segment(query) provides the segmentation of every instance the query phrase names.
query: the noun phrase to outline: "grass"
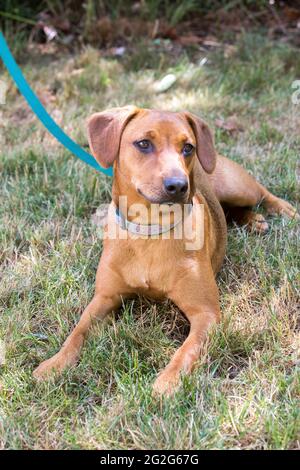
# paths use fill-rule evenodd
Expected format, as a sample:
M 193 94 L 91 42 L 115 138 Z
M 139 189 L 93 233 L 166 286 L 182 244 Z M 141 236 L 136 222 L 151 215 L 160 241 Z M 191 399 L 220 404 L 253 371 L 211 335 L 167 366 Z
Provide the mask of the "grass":
M 227 256 L 218 280 L 224 321 L 212 336 L 208 350 L 191 377 L 187 377 L 174 399 L 159 402 L 151 397 L 151 383 L 189 331 L 187 322 L 171 303 L 158 304 L 142 299 L 126 303 L 118 314 L 109 318 L 104 327 L 95 326 L 85 346 L 80 363 L 54 382 L 38 384 L 32 379 L 32 370 L 43 360 L 57 351 L 92 296 L 96 269 L 101 252 L 101 243 L 91 222 L 92 215 L 101 202 L 110 201 L 110 179 L 93 171 L 71 156 L 51 138 L 29 111 L 3 69 L 0 78 L 9 82 L 6 106 L 1 106 L 0 207 L 0 336 L 7 358 L 0 369 L 0 447 L 6 449 L 112 449 L 176 448 L 193 449 L 299 449 L 300 414 L 299 409 L 299 247 L 296 223 L 276 217 L 270 220 L 271 231 L 262 238 L 236 227 L 230 229 Z M 224 57 L 223 50 L 193 54 L 193 63 L 187 52 L 175 57 L 163 51 L 170 45 L 163 42 L 144 51 L 147 67 L 143 68 L 143 56 L 126 55 L 120 60 L 101 58 L 96 50 L 88 48 L 75 56 L 29 58 L 23 70 L 33 87 L 46 102 L 47 108 L 68 134 L 85 146 L 85 118 L 97 109 L 130 103 L 173 110 L 188 109 L 205 117 L 214 129 L 219 151 L 241 163 L 274 193 L 296 204 L 299 196 L 296 175 L 300 143 L 299 132 L 300 119 L 299 108 L 291 103 L 292 83 L 299 76 L 300 56 L 291 46 L 270 43 L 261 35 L 244 35 L 229 58 Z M 214 120 L 236 114 L 244 127 L 244 132 L 232 135 L 214 127 Z M 152 91 L 153 82 L 171 71 L 178 79 L 172 89 L 159 96 Z M 204 56 L 208 59 L 205 65 L 198 66 Z

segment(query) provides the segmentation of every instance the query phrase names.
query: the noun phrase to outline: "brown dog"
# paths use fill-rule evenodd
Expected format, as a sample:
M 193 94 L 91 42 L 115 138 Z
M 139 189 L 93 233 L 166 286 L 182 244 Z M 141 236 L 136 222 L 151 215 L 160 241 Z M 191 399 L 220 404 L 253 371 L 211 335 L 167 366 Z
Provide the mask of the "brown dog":
M 113 199 L 108 223 L 115 226 L 122 222 L 117 237 L 106 239 L 96 278 L 96 288 L 94 297 L 83 313 L 79 322 L 58 353 L 41 364 L 34 372 L 34 376 L 39 379 L 48 376 L 51 371 L 60 372 L 76 363 L 86 335 L 94 319 L 103 319 L 107 314 L 120 306 L 122 299 L 141 294 L 156 299 L 170 298 L 181 310 L 190 321 L 190 334 L 155 381 L 154 390 L 159 393 L 170 393 L 176 388 L 182 373 L 189 373 L 199 357 L 204 340 L 210 327 L 220 320 L 219 299 L 215 276 L 222 264 L 226 246 L 226 223 L 222 205 L 233 219 L 260 232 L 267 230 L 267 224 L 263 217 L 251 211 L 250 207 L 262 203 L 268 213 L 278 213 L 298 218 L 294 207 L 273 195 L 246 172 L 241 166 L 216 153 L 212 135 L 208 127 L 201 119 L 187 112 L 175 113 L 144 109 L 129 106 L 109 110 L 93 115 L 88 122 L 89 143 L 94 157 L 105 167 L 114 166 Z M 152 206 L 169 207 L 176 203 L 180 207 L 187 203 L 191 208 L 186 219 L 191 221 L 194 236 L 200 228 L 204 230 L 204 239 L 200 249 L 187 249 L 185 234 L 180 238 L 174 237 L 175 228 L 171 225 L 168 239 L 161 233 L 154 237 L 129 233 L 130 222 L 135 229 L 145 226 Z M 142 215 L 132 215 L 129 209 L 118 218 L 114 211 L 119 208 L 119 196 L 127 196 L 127 208 L 138 203 L 145 209 Z M 196 208 L 203 207 L 202 227 L 196 223 Z M 156 222 L 158 227 L 161 223 L 162 215 L 159 211 Z

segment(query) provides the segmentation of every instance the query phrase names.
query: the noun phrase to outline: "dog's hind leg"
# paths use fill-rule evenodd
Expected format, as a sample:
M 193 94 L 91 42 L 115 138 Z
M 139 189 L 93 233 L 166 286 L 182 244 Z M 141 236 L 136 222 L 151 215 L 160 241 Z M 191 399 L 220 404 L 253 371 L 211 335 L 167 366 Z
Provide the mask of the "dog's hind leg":
M 237 207 L 227 206 L 223 205 L 223 209 L 228 223 L 236 223 L 237 225 L 244 226 L 250 231 L 253 231 L 257 233 L 263 234 L 267 232 L 269 227 L 267 222 L 265 218 L 262 214 L 255 212 L 248 208 L 244 207 Z
M 217 197 L 221 204 L 229 211 L 232 209 L 231 217 L 238 223 L 245 225 L 249 220 L 249 225 L 251 229 L 255 228 L 257 222 L 259 226 L 257 231 L 265 231 L 260 229 L 264 222 L 261 215 L 259 221 L 255 220 L 254 212 L 249 211 L 250 208 L 260 204 L 265 208 L 268 214 L 280 214 L 285 215 L 291 218 L 300 218 L 296 210 L 292 205 L 269 192 L 264 186 L 259 183 L 241 166 L 233 161 L 222 156 L 218 156 L 216 168 L 213 174 L 209 177 Z M 241 210 L 234 213 L 234 208 L 245 208 L 245 213 L 243 217 Z

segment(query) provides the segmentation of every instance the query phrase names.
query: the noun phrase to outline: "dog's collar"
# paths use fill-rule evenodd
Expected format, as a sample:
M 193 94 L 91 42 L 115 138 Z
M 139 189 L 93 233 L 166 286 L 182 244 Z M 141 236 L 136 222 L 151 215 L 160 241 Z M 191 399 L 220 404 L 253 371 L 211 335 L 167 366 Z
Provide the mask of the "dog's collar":
M 137 235 L 150 236 L 159 235 L 170 231 L 174 228 L 180 223 L 182 222 L 182 218 L 174 224 L 171 224 L 166 228 L 158 224 L 147 225 L 143 224 L 139 224 L 132 222 L 125 218 L 117 206 L 115 210 L 116 221 L 121 228 L 130 232 Z M 187 215 L 191 213 L 193 206 L 192 201 L 188 206 L 188 210 Z

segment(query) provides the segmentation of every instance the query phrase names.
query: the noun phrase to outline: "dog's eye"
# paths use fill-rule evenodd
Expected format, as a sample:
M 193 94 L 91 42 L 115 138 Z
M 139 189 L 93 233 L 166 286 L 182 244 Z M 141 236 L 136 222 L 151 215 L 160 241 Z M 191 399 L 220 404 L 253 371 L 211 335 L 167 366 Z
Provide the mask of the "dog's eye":
M 193 152 L 194 150 L 194 146 L 192 144 L 186 143 L 183 148 L 183 152 L 182 150 L 184 156 L 186 157 L 190 156 Z
M 134 144 L 140 151 L 144 153 L 148 153 L 152 152 L 153 148 L 153 147 L 152 143 L 148 140 L 146 139 L 145 139 L 138 141 L 134 142 Z

